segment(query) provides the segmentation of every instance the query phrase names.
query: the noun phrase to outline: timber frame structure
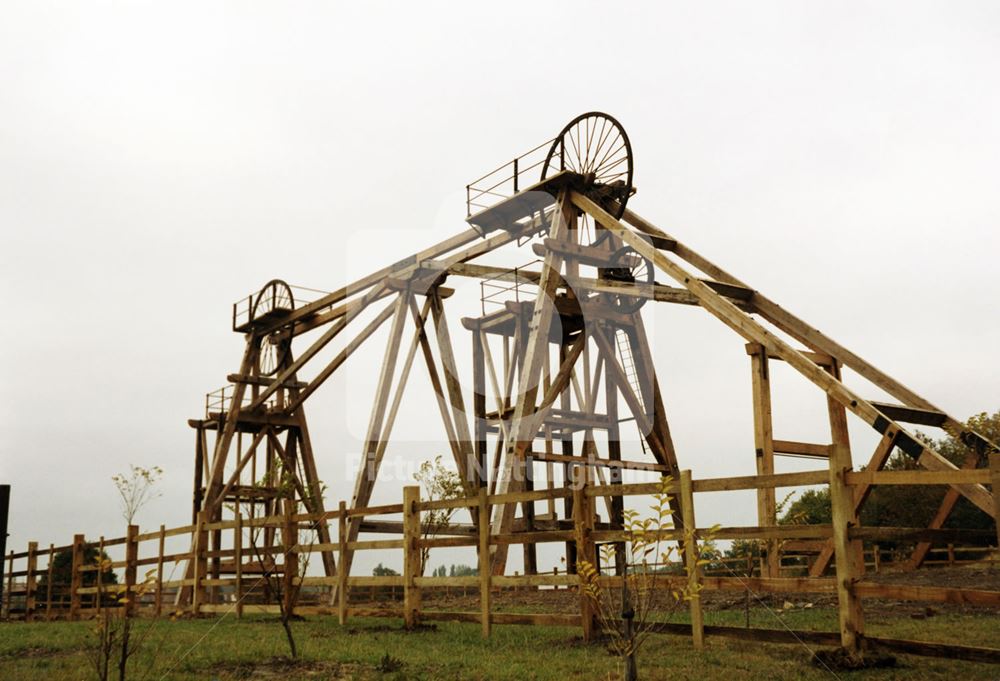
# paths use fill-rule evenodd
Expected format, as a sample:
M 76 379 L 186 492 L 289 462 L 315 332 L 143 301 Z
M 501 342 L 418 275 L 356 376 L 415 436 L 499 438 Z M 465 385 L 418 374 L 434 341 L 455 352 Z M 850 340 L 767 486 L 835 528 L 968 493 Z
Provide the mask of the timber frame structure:
M 931 472 L 957 469 L 904 424 L 944 428 L 970 447 L 964 469 L 984 468 L 998 447 L 950 415 L 627 207 L 634 192 L 630 141 L 617 120 L 592 112 L 576 118 L 555 138 L 467 186 L 469 227 L 456 235 L 334 291 L 303 300 L 292 287 L 277 279 L 233 307 L 233 328 L 247 339 L 238 372 L 228 375 L 229 386 L 207 400 L 205 417 L 188 421 L 196 433 L 193 522 L 219 523 L 235 508 L 247 507 L 262 517 L 281 513 L 279 485 L 288 485 L 309 514 L 324 514 L 323 496 L 305 413 L 306 400 L 387 323 L 389 329 L 353 493 L 345 515 L 348 547 L 363 532 L 404 532 L 400 523 L 372 520 L 349 512 L 367 507 L 418 350 L 429 374 L 436 405 L 467 496 L 507 495 L 584 480 L 607 511 L 597 530 L 622 528 L 622 495 L 601 494 L 601 486 L 621 484 L 623 469 L 681 477 L 641 310 L 648 301 L 700 307 L 737 333 L 746 344 L 752 379 L 756 471 L 763 478 L 775 475 L 775 457 L 785 455 L 825 459 L 838 476 L 854 472 L 856 458 L 847 435 L 850 416 L 879 433 L 878 448 L 856 461 L 878 472 L 897 448 Z M 783 361 L 822 391 L 829 411 L 829 434 L 813 444 L 777 439 L 772 431 L 770 364 Z M 452 292 L 445 284 L 451 277 L 474 278 L 507 292 L 508 297 L 478 316 L 461 318 L 461 327 L 471 335 L 473 376 L 460 380 L 453 331 L 445 311 Z M 574 529 L 573 496 L 563 496 L 560 509 L 552 498 L 540 514 L 534 501 L 498 503 L 488 519 L 492 535 Z M 821 575 L 833 559 L 846 567 L 859 559 L 856 545 L 841 528 L 855 526 L 871 485 L 861 484 L 850 499 L 834 499 L 835 529 L 812 566 L 813 576 Z M 996 519 L 998 501 L 982 483 L 954 482 L 928 529 L 940 529 L 961 496 Z M 326 522 L 316 526 L 326 577 L 349 573 L 353 550 L 335 551 Z M 529 248 L 537 264 L 524 269 L 482 262 L 491 252 L 510 244 Z M 842 370 L 849 369 L 892 397 L 894 404 L 866 399 L 843 383 Z M 758 525 L 777 525 L 774 487 L 757 490 Z M 492 574 L 504 574 L 509 543 L 489 545 Z M 843 619 L 859 606 L 851 585 L 838 583 Z M 330 344 L 348 335 L 348 326 L 355 333 L 332 359 L 321 365 L 313 360 Z M 639 428 L 639 451 L 624 459 L 622 428 Z M 214 579 L 250 568 L 214 559 L 208 569 Z M 526 575 L 537 569 L 533 542 L 523 542 Z M 766 552 L 766 576 L 778 577 L 779 550 Z M 920 543 L 910 561 L 919 566 L 931 545 Z M 567 566 L 576 565 L 576 543 L 566 541 Z M 673 509 L 677 527 L 683 527 L 683 502 Z M 218 552 L 218 531 L 206 540 Z M 484 519 L 472 512 L 472 525 L 480 528 Z M 193 597 L 189 588 L 178 593 L 180 601 Z M 265 542 L 280 544 L 273 528 Z M 187 578 L 194 577 L 195 561 L 189 561 Z M 352 323 L 367 313 L 367 324 Z

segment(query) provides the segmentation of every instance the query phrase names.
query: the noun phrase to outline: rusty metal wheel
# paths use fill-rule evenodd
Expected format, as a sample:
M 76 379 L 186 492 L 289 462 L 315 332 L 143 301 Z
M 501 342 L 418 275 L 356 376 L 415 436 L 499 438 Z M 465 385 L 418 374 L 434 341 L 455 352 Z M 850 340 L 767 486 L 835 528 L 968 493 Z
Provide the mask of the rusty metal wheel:
M 609 263 L 609 267 L 599 268 L 599 277 L 607 281 L 635 284 L 649 286 L 653 284 L 654 278 L 654 269 L 652 263 L 629 246 L 625 246 L 612 254 Z M 625 314 L 630 314 L 636 312 L 647 302 L 648 298 L 630 295 L 624 293 L 603 293 L 602 298 L 618 312 Z
M 625 130 L 617 120 L 607 114 L 599 112 L 589 112 L 579 116 L 566 125 L 553 142 L 544 161 L 541 180 L 565 170 L 577 173 L 583 177 L 585 192 L 618 220 L 624 215 L 628 199 L 634 193 L 633 178 L 633 159 L 631 146 Z M 583 219 L 579 228 L 579 243 L 592 246 L 603 242 L 610 233 L 589 219 Z
M 276 279 L 267 283 L 258 293 L 255 299 L 251 316 L 252 320 L 272 318 L 292 312 L 295 307 L 294 296 L 290 286 L 282 280 Z M 290 339 L 287 334 L 275 333 L 260 338 L 257 359 L 257 368 L 259 376 L 271 376 L 284 366 L 289 355 Z

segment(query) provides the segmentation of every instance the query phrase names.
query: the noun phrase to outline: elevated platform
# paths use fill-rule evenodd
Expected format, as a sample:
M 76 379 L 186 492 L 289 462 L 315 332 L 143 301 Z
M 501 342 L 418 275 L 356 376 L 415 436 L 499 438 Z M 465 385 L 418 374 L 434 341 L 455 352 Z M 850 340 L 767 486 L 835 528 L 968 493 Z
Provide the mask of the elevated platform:
M 484 236 L 490 232 L 499 230 L 520 231 L 524 226 L 525 221 L 554 208 L 556 197 L 561 189 L 572 187 L 583 190 L 584 177 L 571 171 L 562 171 L 514 194 L 483 210 L 469 216 L 466 221 Z

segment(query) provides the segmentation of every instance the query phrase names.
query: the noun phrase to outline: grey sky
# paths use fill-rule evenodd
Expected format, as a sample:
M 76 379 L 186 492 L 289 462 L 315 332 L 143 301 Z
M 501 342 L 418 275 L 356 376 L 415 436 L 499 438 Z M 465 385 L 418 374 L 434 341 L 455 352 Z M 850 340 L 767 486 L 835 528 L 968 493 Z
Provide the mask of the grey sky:
M 3 302 L 0 479 L 13 484 L 11 544 L 66 542 L 75 533 L 119 535 L 121 522 L 109 477 L 132 463 L 165 467 L 164 496 L 139 515 L 141 525 L 180 525 L 189 519 L 194 437 L 185 420 L 200 415 L 203 397 L 237 369 L 243 341 L 229 330 L 230 304 L 273 277 L 328 290 L 463 229 L 465 183 L 551 136 L 579 112 L 599 108 L 619 118 L 631 136 L 636 162 L 634 209 L 959 417 L 1000 407 L 1000 317 L 996 298 L 1000 167 L 1000 8 L 994 3 L 471 3 L 5 3 L 0 4 L 0 292 Z M 648 309 L 666 402 L 682 463 L 698 476 L 750 473 L 753 465 L 749 367 L 740 339 L 699 309 Z M 348 367 L 345 378 L 311 400 L 309 418 L 330 502 L 350 495 L 341 460 L 360 438 L 380 348 L 377 343 Z M 776 437 L 810 439 L 795 418 L 821 425 L 823 401 L 788 372 L 788 397 L 776 400 Z M 439 429 L 421 435 L 429 393 L 418 385 L 401 419 L 401 454 L 417 460 L 442 451 Z M 699 511 L 707 522 L 752 520 L 749 496 L 734 505 L 708 499 Z M 457 319 L 476 312 L 472 303 L 450 315 L 461 357 L 470 347 Z M 860 462 L 869 454 L 866 427 L 852 420 Z

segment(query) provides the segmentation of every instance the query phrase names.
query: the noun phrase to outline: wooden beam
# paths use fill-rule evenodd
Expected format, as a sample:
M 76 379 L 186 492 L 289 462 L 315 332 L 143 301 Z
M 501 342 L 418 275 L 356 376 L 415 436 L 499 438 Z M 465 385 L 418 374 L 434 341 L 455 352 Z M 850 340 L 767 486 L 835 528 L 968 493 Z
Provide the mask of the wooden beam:
M 518 394 L 511 426 L 510 440 L 505 445 L 506 455 L 504 471 L 498 490 L 502 492 L 515 491 L 521 488 L 521 481 L 515 479 L 515 472 L 519 463 L 515 452 L 521 442 L 525 441 L 530 444 L 529 436 L 533 439 L 537 429 L 532 427 L 530 416 L 534 410 L 543 358 L 543 354 L 548 351 L 549 331 L 554 312 L 554 300 L 557 287 L 561 280 L 560 267 L 562 259 L 556 252 L 549 252 L 543 263 L 537 301 L 532 310 L 518 388 Z M 549 234 L 552 239 L 562 239 L 571 222 L 575 223 L 577 210 L 571 204 L 567 193 L 563 191 L 558 199 Z M 495 509 L 494 534 L 508 531 L 513 518 L 514 505 L 506 504 Z M 493 558 L 493 571 L 502 574 L 506 561 L 506 550 L 496 547 Z
M 892 426 L 906 436 L 912 455 L 925 467 L 936 470 L 955 469 L 954 465 L 889 419 L 868 402 L 774 334 L 763 328 L 760 324 L 684 269 L 651 247 L 586 196 L 574 192 L 570 195 L 574 203 L 587 212 L 605 227 L 698 297 L 706 309 L 748 341 L 760 343 L 771 353 L 780 355 L 800 373 L 827 393 L 830 399 L 835 400 L 881 433 Z M 992 496 L 982 485 L 961 485 L 957 489 L 977 506 L 989 514 L 994 513 Z M 758 305 L 755 296 L 753 304 Z

